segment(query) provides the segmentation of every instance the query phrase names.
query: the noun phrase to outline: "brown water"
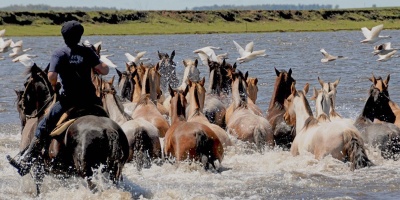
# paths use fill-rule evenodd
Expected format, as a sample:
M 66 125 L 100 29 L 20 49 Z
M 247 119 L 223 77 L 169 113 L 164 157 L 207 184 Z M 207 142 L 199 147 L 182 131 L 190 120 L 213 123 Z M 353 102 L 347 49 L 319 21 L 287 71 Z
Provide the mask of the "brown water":
M 149 169 L 138 171 L 132 163 L 126 164 L 123 174 L 125 180 L 117 187 L 103 180 L 101 176 L 96 177 L 101 192 L 92 193 L 87 189 L 83 180 L 79 178 L 60 180 L 47 176 L 39 199 L 130 199 L 134 198 L 157 199 L 400 199 L 400 161 L 383 160 L 378 150 L 370 147 L 367 153 L 376 166 L 351 172 L 348 165 L 329 156 L 319 161 L 315 160 L 312 155 L 306 155 L 294 157 L 288 152 L 277 149 L 260 154 L 247 149 L 241 142 L 237 141 L 236 146 L 226 150 L 226 154 L 219 172 L 213 171 L 205 171 L 197 164 L 182 163 L 178 165 L 166 163 L 160 166 L 154 165 Z M 259 79 L 259 91 L 257 104 L 266 111 L 272 92 L 275 78 L 274 66 L 278 69 L 292 69 L 299 88 L 307 82 L 319 89 L 318 76 L 326 81 L 333 81 L 341 77 L 337 95 L 337 110 L 345 117 L 354 119 L 362 111 L 370 84 L 368 79 L 373 71 L 374 75 L 386 77 L 390 73 L 390 92 L 392 100 L 400 104 L 400 96 L 399 58 L 395 58 L 385 63 L 376 62 L 377 57 L 372 56 L 372 46 L 358 43 L 364 38 L 360 31 L 345 32 L 240 34 L 149 36 L 100 36 L 84 37 L 92 42 L 103 41 L 103 48 L 109 50 L 103 54 L 115 54 L 110 58 L 121 70 L 125 70 L 125 52 L 133 53 L 134 50 L 147 51 L 145 57 L 151 58 L 153 63 L 157 61 L 157 50 L 169 53 L 176 49 L 177 76 L 182 77 L 183 68 L 182 59 L 197 57 L 191 51 L 208 45 L 219 46 L 224 48 L 216 54 L 228 52 L 230 58 L 228 62 L 233 63 L 238 56 L 232 40 L 244 46 L 247 42 L 254 41 L 254 50 L 266 49 L 269 56 L 239 65 L 238 69 L 245 71 Z M 14 89 L 22 89 L 24 67 L 18 63 L 12 63 L 9 58 L 0 62 L 0 199 L 30 199 L 34 197 L 35 189 L 32 179 L 29 175 L 21 178 L 5 159 L 6 154 L 15 155 L 18 150 L 20 127 L 16 110 Z M 52 50 L 60 46 L 63 40 L 59 37 L 20 37 L 13 40 L 23 39 L 25 48 L 34 48 L 31 53 L 40 56 L 34 60 L 40 66 L 45 67 L 49 61 Z M 333 55 L 343 55 L 349 59 L 326 63 L 321 63 L 321 47 Z M 391 40 L 393 48 L 400 47 L 399 31 L 384 31 L 384 35 L 393 35 Z M 207 77 L 208 69 L 200 65 L 201 75 Z M 113 70 L 105 78 L 110 78 L 117 73 Z M 313 101 L 309 102 L 314 110 Z

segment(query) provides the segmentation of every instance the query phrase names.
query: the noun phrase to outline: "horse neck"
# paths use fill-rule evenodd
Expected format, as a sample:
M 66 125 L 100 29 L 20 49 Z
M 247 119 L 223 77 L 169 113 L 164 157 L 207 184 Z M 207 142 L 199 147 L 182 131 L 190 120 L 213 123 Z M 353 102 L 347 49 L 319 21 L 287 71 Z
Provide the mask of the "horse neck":
M 196 90 L 191 88 L 190 91 L 189 96 L 190 100 L 188 116 L 189 118 L 192 117 L 197 114 L 198 115 L 200 115 L 203 111 L 204 103 L 204 99 L 202 100 L 200 100 L 198 95 L 195 93 L 197 92 Z M 203 102 L 203 105 L 201 105 L 202 103 L 200 102 Z
M 183 104 L 177 103 L 172 103 L 170 107 L 170 112 L 171 122 L 174 123 L 180 121 L 186 121 L 185 112 L 185 108 L 181 105 Z
M 315 119 L 312 114 L 309 104 L 306 98 L 304 96 L 302 97 L 296 97 L 293 102 L 297 106 L 295 106 L 294 110 L 296 117 L 296 132 L 299 133 L 303 129 L 306 124 L 306 121 L 308 121 L 311 119 Z M 305 99 L 300 99 L 300 98 L 304 98 Z
M 123 110 L 122 109 L 121 105 L 116 101 L 115 96 L 116 95 L 110 94 L 105 94 L 103 98 L 104 108 L 108 113 L 110 118 L 111 119 L 121 125 L 127 121 L 129 120 L 127 116 Z
M 244 107 L 247 108 L 247 104 L 248 98 L 246 94 L 245 100 L 241 99 L 240 94 L 240 92 L 238 88 L 234 88 L 236 89 L 232 89 L 232 101 L 234 102 L 232 102 L 234 106 L 234 110 L 240 107 Z
M 217 94 L 219 95 L 221 91 L 221 83 L 220 83 L 217 81 L 215 81 L 215 76 L 219 76 L 215 73 L 217 73 L 215 68 L 214 70 L 210 72 L 209 81 L 209 87 L 208 92 L 209 90 L 211 94 Z M 214 87 L 216 89 L 213 89 L 213 85 Z
M 279 77 L 277 77 L 275 84 L 273 95 L 272 94 L 271 99 L 268 110 L 274 109 L 274 108 L 276 104 L 283 105 L 285 98 L 287 98 L 288 97 L 290 93 L 290 89 L 286 88 L 284 88 L 284 84 L 279 81 Z

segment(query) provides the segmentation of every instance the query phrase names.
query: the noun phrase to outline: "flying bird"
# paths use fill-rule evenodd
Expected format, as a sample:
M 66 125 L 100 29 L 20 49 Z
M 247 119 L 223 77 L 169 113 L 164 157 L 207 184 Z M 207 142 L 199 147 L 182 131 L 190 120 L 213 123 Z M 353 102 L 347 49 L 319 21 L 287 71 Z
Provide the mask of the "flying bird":
M 380 24 L 380 25 L 373 27 L 370 31 L 369 29 L 365 27 L 361 28 L 362 32 L 366 39 L 362 40 L 361 43 L 365 43 L 372 44 L 376 42 L 381 39 L 387 38 L 391 38 L 391 36 L 381 36 L 379 35 L 383 28 L 383 24 Z
M 334 61 L 334 60 L 346 58 L 343 56 L 336 56 L 330 55 L 327 51 L 326 53 L 325 49 L 321 49 L 320 51 L 324 56 L 325 57 L 321 59 L 321 62 L 325 63 L 326 62 Z
M 391 52 L 386 54 L 376 54 L 379 56 L 379 60 L 378 58 L 377 61 L 384 62 L 388 61 L 389 60 L 394 57 L 398 57 L 400 56 L 395 56 L 395 54 L 397 51 L 395 50 Z
M 23 47 L 23 41 L 21 40 L 17 41 L 16 43 L 12 42 L 10 45 L 10 46 L 12 49 L 12 53 L 9 54 L 9 57 L 16 57 L 21 55 L 30 50 L 32 49 L 30 48 L 25 49 L 21 48 Z
M 248 43 L 245 47 L 245 49 L 242 48 L 237 42 L 233 41 L 235 45 L 238 52 L 239 52 L 240 56 L 237 60 L 240 63 L 248 62 L 258 57 L 263 57 L 267 56 L 265 53 L 266 49 L 262 50 L 254 51 L 253 52 L 254 42 L 252 42 Z
M 30 58 L 38 57 L 35 55 L 27 54 L 23 54 L 17 57 L 12 60 L 14 62 L 18 62 L 22 63 L 25 67 L 32 67 L 34 65 L 34 61 Z
M 134 56 L 128 53 L 125 53 L 125 55 L 129 62 L 132 62 L 137 64 L 139 61 L 143 61 L 150 60 L 149 58 L 143 58 L 143 57 L 146 52 L 147 51 L 144 51 L 137 53 L 136 56 Z
M 387 54 L 395 50 L 399 50 L 397 48 L 393 48 L 391 47 L 391 43 L 389 42 L 383 44 L 379 45 L 378 45 L 374 47 L 374 51 L 372 52 L 374 55 L 381 54 Z
M 222 50 L 222 48 L 218 47 L 211 46 L 207 46 L 193 51 L 193 53 L 197 53 L 203 64 L 203 65 L 208 66 L 208 60 L 209 60 L 220 63 L 225 59 L 228 59 L 228 53 L 221 54 L 217 55 L 215 54 L 214 49 L 218 50 Z

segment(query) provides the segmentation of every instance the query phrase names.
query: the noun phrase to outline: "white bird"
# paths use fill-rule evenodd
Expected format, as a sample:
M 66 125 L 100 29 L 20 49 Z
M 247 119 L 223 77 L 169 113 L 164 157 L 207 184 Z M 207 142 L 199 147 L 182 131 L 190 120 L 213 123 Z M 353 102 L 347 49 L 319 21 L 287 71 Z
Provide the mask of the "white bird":
M 12 60 L 14 62 L 19 62 L 23 64 L 24 66 L 28 67 L 32 67 L 34 65 L 34 61 L 30 58 L 37 57 L 36 55 L 26 54 L 22 54 L 24 55 L 21 55 L 17 57 Z
M 208 60 L 209 60 L 220 63 L 225 59 L 228 59 L 228 53 L 221 54 L 217 55 L 215 54 L 214 49 L 222 50 L 222 48 L 218 47 L 211 46 L 207 46 L 193 51 L 193 53 L 197 53 L 203 64 L 203 65 L 208 66 Z
M 266 51 L 265 49 L 263 50 L 253 51 L 254 43 L 255 42 L 251 42 L 246 45 L 245 49 L 242 48 L 237 42 L 233 41 L 235 45 L 238 52 L 239 52 L 240 56 L 237 60 L 239 63 L 248 62 L 258 57 L 264 57 L 266 56 L 265 51 Z
M 4 53 L 10 50 L 10 46 L 12 42 L 12 40 L 10 39 L 4 41 L 4 40 L 1 36 L 0 39 L 0 53 Z
M 377 61 L 384 62 L 388 61 L 389 60 L 394 57 L 400 57 L 398 56 L 393 55 L 398 51 L 395 50 L 391 52 L 386 54 L 376 54 L 379 56 L 379 60 L 378 58 Z
M 101 61 L 107 65 L 108 66 L 113 68 L 117 68 L 117 66 L 110 60 L 107 58 L 113 56 L 112 54 L 110 55 L 101 55 L 100 57 L 100 61 Z
M 337 59 L 342 59 L 346 57 L 340 56 L 335 56 L 331 55 L 323 49 L 320 50 L 320 51 L 324 56 L 325 57 L 321 59 L 321 62 L 324 62 L 322 63 L 326 62 L 333 61 Z
M 387 54 L 395 50 L 399 50 L 396 48 L 391 48 L 391 43 L 389 42 L 383 44 L 379 45 L 378 45 L 374 47 L 374 51 L 372 52 L 374 55 L 381 54 Z
M 387 38 L 391 38 L 391 36 L 381 36 L 379 35 L 383 28 L 383 24 L 380 24 L 380 25 L 373 27 L 370 31 L 369 29 L 365 27 L 361 28 L 362 32 L 366 39 L 362 40 L 361 43 L 367 43 L 372 44 L 376 42 L 381 39 Z
M 143 51 L 138 53 L 137 52 L 136 56 L 134 56 L 128 53 L 125 53 L 125 55 L 129 62 L 133 62 L 137 64 L 138 64 L 139 61 L 151 60 L 148 58 L 143 58 L 143 57 L 146 52 L 147 51 Z
M 11 57 L 15 57 L 21 55 L 26 52 L 30 50 L 31 50 L 31 48 L 25 49 L 22 48 L 23 42 L 24 41 L 20 40 L 15 43 L 13 41 L 10 46 L 11 47 L 13 52 L 8 55 Z
M 6 31 L 7 30 L 4 29 L 0 30 L 0 37 L 4 37 Z

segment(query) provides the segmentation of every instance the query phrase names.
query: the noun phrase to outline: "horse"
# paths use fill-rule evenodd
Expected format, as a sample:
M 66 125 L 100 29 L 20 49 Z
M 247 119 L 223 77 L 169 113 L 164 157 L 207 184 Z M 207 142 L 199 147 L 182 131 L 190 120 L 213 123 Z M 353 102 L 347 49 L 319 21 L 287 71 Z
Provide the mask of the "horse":
M 296 90 L 294 83 L 292 83 L 290 96 L 285 100 L 284 105 L 286 111 L 284 117 L 288 124 L 296 126 L 296 135 L 294 139 L 290 150 L 292 155 L 295 156 L 309 152 L 313 154 L 316 159 L 320 160 L 328 155 L 332 155 L 332 157 L 342 161 L 351 161 L 351 170 L 357 169 L 369 166 L 373 166 L 366 153 L 362 137 L 356 127 L 351 124 L 338 121 L 319 122 L 312 114 L 310 106 L 305 96 L 308 92 L 309 84 L 307 83 L 302 90 Z
M 188 122 L 198 122 L 203 124 L 207 126 L 214 131 L 223 145 L 225 147 L 233 145 L 226 131 L 219 126 L 215 124 L 210 123 L 203 113 L 204 104 L 205 100 L 205 94 L 206 92 L 204 86 L 205 80 L 204 76 L 201 81 L 196 82 L 194 81 L 188 80 L 189 92 L 189 98 L 190 100 L 189 105 L 189 109 L 187 119 Z
M 231 89 L 230 83 L 231 83 L 230 77 L 228 73 L 232 73 L 236 68 L 236 63 L 232 66 L 228 64 L 223 60 L 222 64 L 214 61 L 208 60 L 210 73 L 209 76 L 209 88 L 205 100 L 204 114 L 211 123 L 216 124 L 223 128 L 226 126 L 225 119 L 226 110 L 225 103 L 226 99 L 227 101 L 226 95 L 230 93 Z
M 166 53 L 160 53 L 158 50 L 158 55 L 159 59 L 158 64 L 160 66 L 160 70 L 159 71 L 161 75 L 161 79 L 160 81 L 161 85 L 161 89 L 165 94 L 167 91 L 167 86 L 170 85 L 175 88 L 178 87 L 179 81 L 177 77 L 176 76 L 176 69 L 175 71 L 176 64 L 173 60 L 175 56 L 175 50 L 171 52 L 171 56 L 170 56 Z
M 127 162 L 134 160 L 137 164 L 137 168 L 140 170 L 144 164 L 147 168 L 151 166 L 151 161 L 155 159 L 161 158 L 161 146 L 159 138 L 159 131 L 154 125 L 147 121 L 141 118 L 132 119 L 129 115 L 124 112 L 124 109 L 119 96 L 116 95 L 116 91 L 113 85 L 114 77 L 108 81 L 103 81 L 102 90 L 102 96 L 103 106 L 106 111 L 109 115 L 111 119 L 115 121 L 120 125 L 126 136 L 128 140 L 129 146 L 129 154 Z
M 291 142 L 292 142 L 295 136 L 295 130 L 293 126 L 288 125 L 285 121 L 283 117 L 285 110 L 283 105 L 285 100 L 291 93 L 291 84 L 297 82 L 292 77 L 292 71 L 290 68 L 288 72 L 284 70 L 279 71 L 275 68 L 276 77 L 273 94 L 272 94 L 271 98 L 267 112 L 266 118 L 269 122 L 271 124 L 275 139 L 276 144 L 286 149 L 290 149 Z
M 215 132 L 205 125 L 197 122 L 186 122 L 186 99 L 185 97 L 188 91 L 188 87 L 184 90 L 186 91 L 174 90 L 169 85 L 169 90 L 171 97 L 170 115 L 171 121 L 171 126 L 166 133 L 164 142 L 165 154 L 166 157 L 174 156 L 178 162 L 185 160 L 192 160 L 201 162 L 206 170 L 208 169 L 210 164 L 215 168 L 214 162 L 218 160 L 221 164 L 224 153 L 224 148 Z
M 45 151 L 40 154 L 38 159 L 34 161 L 32 168 L 36 185 L 37 194 L 40 194 L 40 186 L 46 173 L 68 177 L 72 175 L 78 175 L 87 180 L 88 186 L 92 191 L 97 186 L 91 181 L 95 169 L 104 164 L 103 172 L 108 172 L 110 180 L 117 184 L 122 177 L 122 170 L 128 156 L 128 141 L 123 131 L 115 122 L 108 118 L 102 109 L 84 109 L 74 108 L 73 111 L 69 111 L 66 119 L 74 119 L 63 125 L 60 125 L 56 131 L 51 134 L 50 144 L 45 146 Z M 20 103 L 27 118 L 27 121 L 21 134 L 20 155 L 26 150 L 34 134 L 38 121 L 44 117 L 55 101 L 55 93 L 44 71 L 43 72 L 35 63 L 29 70 L 30 76 L 25 84 L 25 89 Z M 100 116 L 91 115 L 95 114 Z
M 354 123 L 354 124 L 360 131 L 363 138 L 366 143 L 373 147 L 377 147 L 381 152 L 381 156 L 386 159 L 391 159 L 398 160 L 400 153 L 400 128 L 392 123 L 382 121 L 376 122 L 374 115 L 376 105 L 387 100 L 381 100 L 388 97 L 386 95 L 382 95 L 381 90 L 373 85 L 371 85 L 369 92 L 369 96 L 360 115 L 357 118 Z
M 332 83 L 333 82 L 325 82 L 319 77 L 318 76 L 318 80 L 323 90 L 329 93 L 332 91 L 333 91 L 333 93 L 330 98 L 330 102 L 331 102 L 329 113 L 329 117 L 331 120 L 335 120 L 338 119 L 338 120 L 342 119 L 342 116 L 338 113 L 337 113 L 335 109 L 336 97 L 337 89 L 336 89 L 340 81 L 340 78 L 336 80 Z
M 190 59 L 186 59 L 182 61 L 184 66 L 185 67 L 182 79 L 182 83 L 181 84 L 178 88 L 180 90 L 184 90 L 187 86 L 189 80 L 194 81 L 200 81 L 200 72 L 198 68 L 197 69 L 198 64 L 198 60 L 197 59 L 194 61 Z M 169 111 L 170 106 L 170 102 L 171 96 L 167 96 L 169 97 L 166 97 L 163 103 L 163 106 Z
M 230 134 L 237 137 L 240 140 L 247 142 L 254 143 L 259 151 L 263 150 L 265 146 L 271 147 L 275 146 L 274 136 L 272 130 L 272 128 L 268 121 L 263 117 L 259 116 L 255 114 L 249 109 L 247 101 L 247 93 L 246 89 L 247 85 L 246 81 L 247 77 L 242 74 L 243 73 L 239 71 L 232 74 L 233 79 L 232 82 L 232 90 L 233 112 L 227 124 L 227 129 Z

